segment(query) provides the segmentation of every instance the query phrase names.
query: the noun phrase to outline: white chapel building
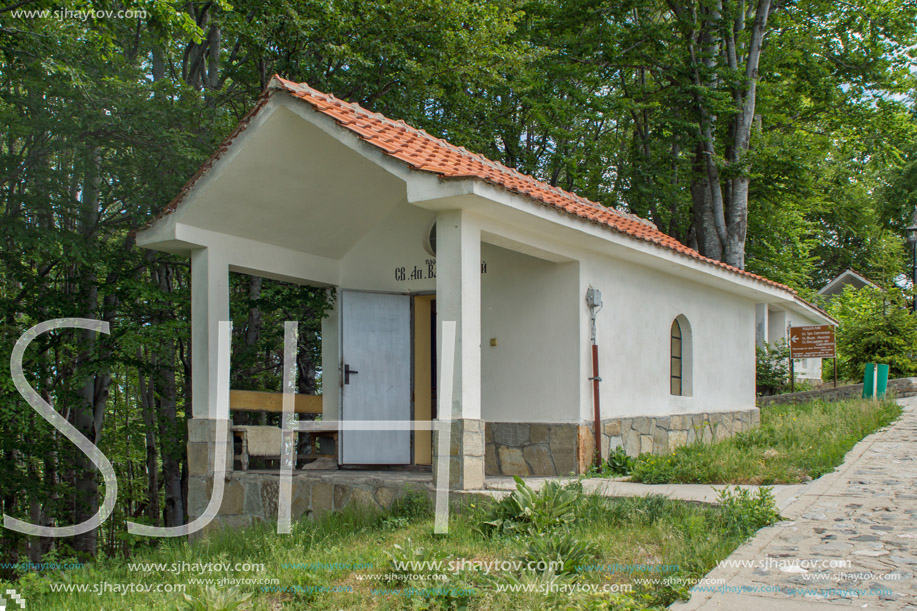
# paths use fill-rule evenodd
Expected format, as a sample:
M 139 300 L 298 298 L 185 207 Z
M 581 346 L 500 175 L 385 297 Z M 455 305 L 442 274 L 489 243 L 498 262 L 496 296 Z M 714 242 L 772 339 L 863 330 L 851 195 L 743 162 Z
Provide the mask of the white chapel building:
M 199 422 L 228 417 L 217 403 L 217 323 L 229 319 L 228 277 L 231 270 L 336 290 L 336 309 L 323 323 L 322 397 L 315 399 L 324 420 L 429 420 L 436 415 L 438 337 L 443 320 L 456 324 L 452 418 L 453 487 L 477 490 L 488 475 L 563 475 L 589 468 L 598 442 L 602 455 L 622 445 L 628 453 L 665 452 L 701 437 L 730 435 L 756 425 L 755 345 L 783 333 L 787 324 L 834 324 L 832 319 L 781 284 L 706 258 L 658 230 L 652 223 L 553 187 L 411 127 L 299 84 L 274 77 L 251 113 L 173 201 L 136 239 L 142 247 L 189 256 L 192 270 L 193 419 Z M 431 431 L 342 431 L 335 444 L 339 467 L 422 466 L 433 462 Z M 599 368 L 598 415 L 594 393 L 593 316 Z

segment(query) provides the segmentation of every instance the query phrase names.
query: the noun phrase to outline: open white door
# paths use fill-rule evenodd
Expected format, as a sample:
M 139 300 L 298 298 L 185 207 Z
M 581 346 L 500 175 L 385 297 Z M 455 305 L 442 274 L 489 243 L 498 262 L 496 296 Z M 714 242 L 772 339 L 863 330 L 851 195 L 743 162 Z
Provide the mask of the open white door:
M 411 420 L 411 326 L 410 297 L 406 295 L 343 291 L 341 298 L 342 356 L 342 420 Z M 386 465 L 409 464 L 411 460 L 410 430 L 398 431 L 340 431 L 340 464 L 345 465 Z

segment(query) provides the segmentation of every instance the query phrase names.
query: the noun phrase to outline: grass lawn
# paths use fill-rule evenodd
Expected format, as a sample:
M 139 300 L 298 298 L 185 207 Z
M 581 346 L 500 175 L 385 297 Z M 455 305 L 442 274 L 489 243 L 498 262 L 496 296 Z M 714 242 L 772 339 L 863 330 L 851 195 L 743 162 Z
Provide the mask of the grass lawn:
M 632 480 L 647 483 L 709 483 L 760 484 L 797 483 L 810 478 L 814 479 L 835 469 L 843 460 L 847 452 L 862 438 L 897 419 L 902 409 L 892 401 L 849 400 L 837 402 L 814 401 L 793 405 L 775 405 L 761 408 L 760 427 L 714 443 L 684 446 L 667 455 L 657 456 L 647 454 L 636 457 L 631 472 Z
M 32 609 L 82 611 L 133 609 L 368 610 L 423 609 L 480 610 L 563 609 L 571 611 L 621 611 L 661 609 L 684 594 L 689 586 L 671 582 L 701 577 L 757 529 L 777 519 L 769 492 L 757 497 L 737 493 L 719 507 L 670 501 L 658 496 L 642 499 L 610 499 L 582 495 L 579 483 L 535 493 L 524 487 L 500 503 L 485 501 L 452 516 L 449 535 L 435 536 L 429 502 L 419 494 L 409 495 L 388 514 L 346 512 L 295 523 L 292 535 L 277 535 L 271 526 L 222 533 L 198 544 L 162 540 L 159 547 L 138 552 L 129 562 L 164 565 L 132 570 L 124 558 L 107 558 L 78 570 L 26 574 L 16 582 L 0 586 L 18 588 Z M 546 572 L 516 567 L 486 572 L 482 562 L 559 560 L 566 564 Z M 445 568 L 432 571 L 402 569 L 397 573 L 406 579 L 384 579 L 394 571 L 392 560 L 442 561 Z M 185 586 L 191 602 L 178 593 L 120 593 L 127 583 L 153 588 Z M 562 591 L 605 584 L 634 591 L 612 594 Z M 194 563 L 243 563 L 241 570 L 194 570 Z M 233 589 L 228 580 L 255 580 L 268 579 L 268 584 L 245 582 Z M 87 592 L 51 592 L 62 585 Z M 637 585 L 637 579 L 657 578 L 653 585 Z M 478 567 L 457 564 L 463 560 L 477 563 Z M 418 591 L 439 588 L 439 594 Z M 216 585 L 208 590 L 206 580 Z

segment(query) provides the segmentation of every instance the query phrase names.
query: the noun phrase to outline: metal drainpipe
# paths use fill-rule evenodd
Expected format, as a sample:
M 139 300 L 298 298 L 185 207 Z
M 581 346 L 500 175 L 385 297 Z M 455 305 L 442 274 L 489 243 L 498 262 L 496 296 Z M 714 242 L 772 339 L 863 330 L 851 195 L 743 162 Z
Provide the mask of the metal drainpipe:
M 601 425 L 599 385 L 601 381 L 598 369 L 598 347 L 593 340 L 592 349 L 593 377 L 591 378 L 593 382 L 594 406 L 594 418 L 595 440 L 594 463 L 596 467 L 601 467 L 602 458 L 601 455 L 601 433 L 600 429 Z
M 601 293 L 591 287 L 587 291 L 586 297 L 591 313 L 591 328 L 592 362 L 593 375 L 589 378 L 593 383 L 594 407 L 594 453 L 593 462 L 596 467 L 600 469 L 602 460 L 601 453 L 601 423 L 600 400 L 600 385 L 601 379 L 599 372 L 598 348 L 596 338 L 596 316 L 598 312 L 602 308 Z

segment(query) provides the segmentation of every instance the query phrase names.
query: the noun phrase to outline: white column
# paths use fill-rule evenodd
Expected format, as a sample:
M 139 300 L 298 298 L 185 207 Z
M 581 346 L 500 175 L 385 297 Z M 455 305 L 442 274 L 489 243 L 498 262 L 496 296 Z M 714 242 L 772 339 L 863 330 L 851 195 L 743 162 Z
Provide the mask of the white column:
M 217 388 L 219 383 L 218 356 L 218 321 L 229 321 L 229 273 L 227 260 L 218 252 L 208 247 L 192 251 L 191 261 L 192 287 L 191 319 L 192 325 L 192 418 L 227 419 L 230 414 L 219 414 L 217 408 Z
M 481 420 L 481 282 L 480 227 L 462 211 L 446 211 L 438 214 L 436 224 L 436 268 L 437 312 L 438 326 L 443 321 L 455 320 L 456 324 L 456 342 L 455 381 L 453 395 L 453 419 Z
M 756 346 L 764 349 L 764 345 L 768 338 L 768 328 L 769 324 L 768 317 L 768 304 L 756 304 Z
M 442 328 L 442 321 L 455 321 L 455 357 L 454 366 L 450 449 L 442 454 L 449 454 L 449 487 L 453 489 L 483 489 L 485 476 L 485 434 L 481 414 L 481 286 L 480 227 L 462 211 L 447 211 L 437 215 L 437 310 L 438 328 Z M 434 451 L 434 472 L 438 486 L 443 474 L 439 467 L 440 443 L 443 437 L 436 435 Z M 440 377 L 439 389 L 443 389 L 446 382 Z M 445 359 L 440 355 L 439 364 Z M 438 342 L 441 350 L 443 342 Z

